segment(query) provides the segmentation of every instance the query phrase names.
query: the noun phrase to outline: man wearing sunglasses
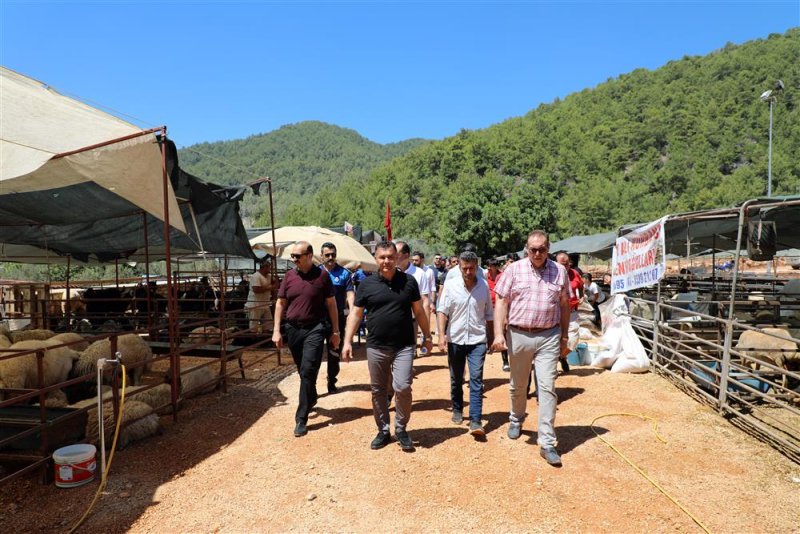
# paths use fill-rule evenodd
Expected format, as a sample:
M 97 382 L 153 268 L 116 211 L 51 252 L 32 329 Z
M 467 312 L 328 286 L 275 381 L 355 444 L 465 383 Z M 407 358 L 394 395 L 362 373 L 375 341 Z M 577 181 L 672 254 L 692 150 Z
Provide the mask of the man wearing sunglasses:
M 299 402 L 295 417 L 296 425 L 294 432 L 295 437 L 303 436 L 308 433 L 307 422 L 309 413 L 317 401 L 316 381 L 320 368 L 325 338 L 330 335 L 329 343 L 334 346 L 338 346 L 340 341 L 338 315 L 332 284 L 329 276 L 319 267 L 313 264 L 313 249 L 309 242 L 300 241 L 293 245 L 290 257 L 297 267 L 287 272 L 278 290 L 275 311 L 274 329 L 272 339 L 277 348 L 281 348 L 285 341 L 290 350 L 300 376 Z
M 340 333 L 340 340 L 338 346 L 328 343 L 327 360 L 327 384 L 328 392 L 332 394 L 338 392 L 336 384 L 340 368 L 340 355 L 344 336 L 342 335 L 345 327 L 345 306 L 352 310 L 354 306 L 354 285 L 353 274 L 347 269 L 337 263 L 337 249 L 333 243 L 327 242 L 322 245 L 323 267 L 330 277 L 333 287 L 337 308 Z
M 528 260 L 517 261 L 509 265 L 495 287 L 496 301 L 493 351 L 508 350 L 510 365 L 510 393 L 511 407 L 508 434 L 509 439 L 519 439 L 526 412 L 527 401 L 526 388 L 533 363 L 535 367 L 538 386 L 538 441 L 541 456 L 551 465 L 561 467 L 561 459 L 556 450 L 557 442 L 554 428 L 557 400 L 554 386 L 559 358 L 568 354 L 568 332 L 570 313 L 570 292 L 568 276 L 565 268 L 548 258 L 549 240 L 547 233 L 541 230 L 533 230 L 528 237 L 526 247 Z M 507 322 L 508 326 L 507 340 L 502 329 Z

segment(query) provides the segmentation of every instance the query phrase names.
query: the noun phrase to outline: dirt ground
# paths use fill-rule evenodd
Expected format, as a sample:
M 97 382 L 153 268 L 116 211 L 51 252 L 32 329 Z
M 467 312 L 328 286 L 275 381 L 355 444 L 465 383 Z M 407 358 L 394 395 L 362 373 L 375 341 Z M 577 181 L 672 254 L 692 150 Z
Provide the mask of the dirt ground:
M 597 421 L 593 429 L 619 448 L 713 532 L 800 532 L 800 467 L 744 433 L 654 374 L 621 375 L 581 366 L 556 381 L 560 401 L 556 424 L 564 468 L 551 468 L 537 455 L 535 398 L 528 401 L 529 418 L 518 441 L 508 440 L 508 381 L 497 354 L 488 356 L 485 373 L 484 421 L 488 434 L 482 442 L 468 435 L 467 427 L 449 422 L 449 377 L 445 357 L 437 352 L 416 360 L 413 411 L 409 429 L 417 450 L 404 454 L 396 443 L 378 452 L 368 448 L 376 430 L 372 416 L 366 364 L 363 357 L 342 366 L 339 394 L 321 396 L 304 438 L 292 437 L 299 379 L 291 366 L 260 365 L 230 386 L 228 393 L 216 392 L 188 401 L 175 424 L 170 416 L 162 417 L 163 435 L 132 445 L 116 454 L 106 490 L 80 532 L 140 532 L 369 531 L 682 532 L 700 532 L 695 522 L 596 437 L 590 425 L 597 416 L 616 413 L 642 413 L 656 418 L 666 443 L 658 442 L 647 422 L 617 415 Z M 97 482 L 71 490 L 42 485 L 33 477 L 0 489 L 0 523 L 4 532 L 66 531 L 82 515 L 97 487 Z M 317 387 L 324 391 L 325 365 Z

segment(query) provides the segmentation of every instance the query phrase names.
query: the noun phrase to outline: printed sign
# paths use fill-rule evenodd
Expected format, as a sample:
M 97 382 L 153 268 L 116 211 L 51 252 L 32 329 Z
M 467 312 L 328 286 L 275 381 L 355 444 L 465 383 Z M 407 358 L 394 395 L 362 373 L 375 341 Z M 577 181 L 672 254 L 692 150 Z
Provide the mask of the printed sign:
M 621 293 L 634 289 L 654 285 L 663 277 L 666 269 L 664 229 L 665 217 L 616 239 L 612 257 L 612 271 L 611 294 Z

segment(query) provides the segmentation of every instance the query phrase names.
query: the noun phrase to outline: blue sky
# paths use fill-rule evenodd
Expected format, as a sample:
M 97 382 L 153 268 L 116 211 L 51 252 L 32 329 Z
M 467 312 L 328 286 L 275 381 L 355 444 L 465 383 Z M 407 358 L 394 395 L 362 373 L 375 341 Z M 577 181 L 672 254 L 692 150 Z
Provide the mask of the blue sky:
M 652 69 L 685 55 L 703 55 L 726 45 L 764 37 L 800 25 L 800 0 L 781 1 L 567 2 L 208 2 L 149 1 L 131 2 L 58 2 L 3 0 L 0 4 L 0 64 L 42 81 L 67 94 L 110 108 L 141 126 L 167 125 L 171 136 L 181 147 L 198 142 L 242 138 L 304 120 L 319 120 L 350 128 L 381 144 L 416 137 L 436 139 L 455 134 L 462 128 L 483 128 L 640 67 Z

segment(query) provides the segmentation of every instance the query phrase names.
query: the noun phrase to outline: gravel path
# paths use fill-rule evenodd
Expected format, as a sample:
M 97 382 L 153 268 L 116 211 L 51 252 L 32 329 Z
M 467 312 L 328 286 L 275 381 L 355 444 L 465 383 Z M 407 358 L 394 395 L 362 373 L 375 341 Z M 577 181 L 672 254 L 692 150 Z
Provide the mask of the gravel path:
M 508 401 L 507 374 L 501 370 L 499 354 L 488 356 L 484 408 L 487 438 L 479 442 L 449 420 L 449 377 L 444 356 L 436 353 L 415 361 L 414 408 L 409 430 L 417 450 L 404 454 L 396 443 L 378 452 L 368 449 L 376 430 L 372 416 L 366 364 L 363 359 L 342 366 L 339 394 L 321 396 L 305 438 L 292 437 L 298 377 L 287 368 L 240 382 L 226 394 L 217 393 L 196 399 L 185 408 L 177 425 L 164 417 L 165 434 L 119 452 L 106 493 L 82 530 L 86 532 L 208 532 L 305 531 L 404 532 L 475 531 L 700 532 L 700 527 L 597 438 L 589 425 L 595 417 L 608 413 L 633 412 L 657 417 L 666 444 L 657 441 L 648 422 L 615 416 L 598 421 L 594 428 L 628 455 L 714 532 L 800 532 L 800 466 L 743 433 L 654 374 L 620 375 L 582 367 L 556 380 L 560 402 L 556 425 L 564 468 L 551 468 L 539 457 L 535 439 L 535 400 L 529 400 L 529 417 L 519 441 L 506 438 Z M 43 531 L 70 525 L 82 513 L 96 485 L 62 491 L 27 480 L 0 493 L 0 522 L 11 531 Z M 323 365 L 318 386 L 324 389 L 325 369 Z

